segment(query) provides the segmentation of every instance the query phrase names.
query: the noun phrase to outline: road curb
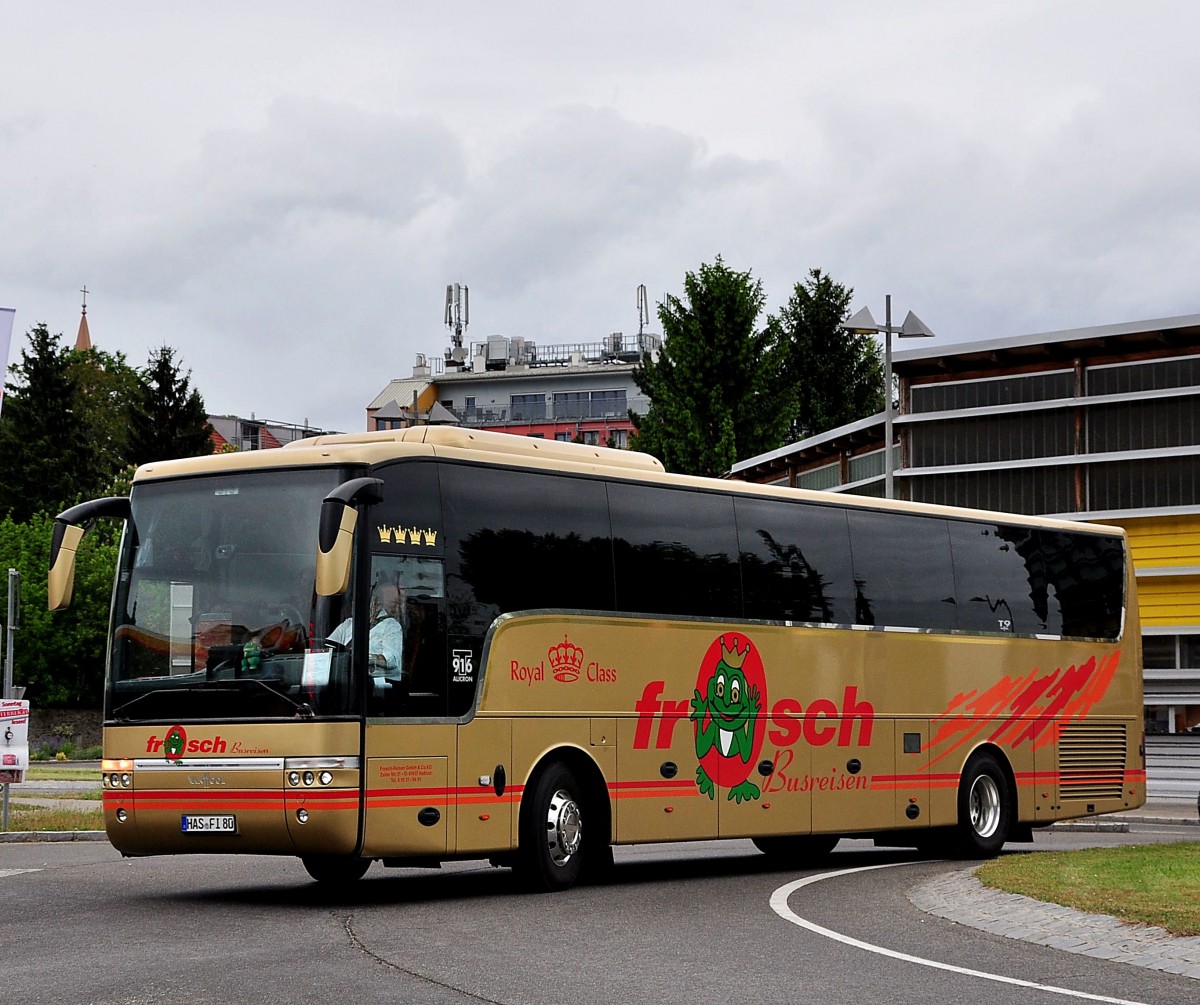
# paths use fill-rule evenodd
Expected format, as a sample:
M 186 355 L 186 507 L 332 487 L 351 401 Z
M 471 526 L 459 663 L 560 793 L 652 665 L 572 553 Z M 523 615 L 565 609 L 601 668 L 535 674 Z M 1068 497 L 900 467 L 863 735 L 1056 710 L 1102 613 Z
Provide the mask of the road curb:
M 0 833 L 0 844 L 7 843 L 25 843 L 50 842 L 57 843 L 81 841 L 107 841 L 107 833 L 103 831 L 10 831 Z

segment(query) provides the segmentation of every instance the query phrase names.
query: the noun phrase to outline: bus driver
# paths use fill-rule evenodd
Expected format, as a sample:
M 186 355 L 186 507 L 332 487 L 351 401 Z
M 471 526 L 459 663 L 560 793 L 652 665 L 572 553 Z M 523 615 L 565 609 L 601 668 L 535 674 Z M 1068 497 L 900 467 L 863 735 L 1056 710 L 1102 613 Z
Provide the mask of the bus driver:
M 368 643 L 368 662 L 373 676 L 398 678 L 402 676 L 402 652 L 403 632 L 399 617 L 402 601 L 400 588 L 393 584 L 379 583 L 372 590 L 369 620 L 371 625 Z M 352 617 L 340 623 L 328 637 L 329 641 L 348 647 L 352 640 Z

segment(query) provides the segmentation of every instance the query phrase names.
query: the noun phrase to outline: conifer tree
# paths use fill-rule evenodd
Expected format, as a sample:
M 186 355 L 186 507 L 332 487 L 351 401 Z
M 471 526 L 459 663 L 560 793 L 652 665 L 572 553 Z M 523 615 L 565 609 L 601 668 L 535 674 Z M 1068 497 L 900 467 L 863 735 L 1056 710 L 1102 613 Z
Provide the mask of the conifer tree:
M 765 298 L 760 280 L 729 268 L 719 255 L 715 261 L 685 275 L 683 299 L 669 295 L 658 309 L 665 339 L 657 355 L 644 357 L 634 374 L 634 381 L 651 402 L 646 414 L 629 413 L 637 431 L 631 444 L 658 457 L 669 471 L 715 476 L 725 473 L 736 460 L 778 446 L 792 419 L 794 399 L 777 400 L 771 378 L 781 362 L 768 334 L 757 329 Z
M 819 269 L 811 269 L 806 281 L 797 283 L 786 305 L 766 322 L 770 341 L 781 349 L 781 362 L 775 377 L 775 395 L 780 399 L 793 397 L 794 420 L 788 439 L 796 441 L 878 413 L 883 407 L 883 370 L 880 348 L 871 336 L 848 333 L 841 328 L 849 313 L 853 290 L 834 281 Z
M 95 473 L 85 417 L 80 413 L 76 382 L 71 371 L 71 351 L 61 346 L 62 333 L 52 335 L 44 324 L 37 324 L 28 333 L 29 347 L 21 352 L 20 362 L 11 365 L 0 421 L 0 517 L 7 515 L 16 521 L 24 521 L 36 512 L 60 510 L 94 488 Z
M 130 411 L 128 461 L 139 464 L 151 461 L 212 454 L 211 427 L 208 422 L 204 402 L 198 391 L 190 386 L 191 370 L 184 373 L 175 361 L 175 350 L 165 344 L 151 353 L 147 365 L 139 374 L 139 386 L 134 396 Z

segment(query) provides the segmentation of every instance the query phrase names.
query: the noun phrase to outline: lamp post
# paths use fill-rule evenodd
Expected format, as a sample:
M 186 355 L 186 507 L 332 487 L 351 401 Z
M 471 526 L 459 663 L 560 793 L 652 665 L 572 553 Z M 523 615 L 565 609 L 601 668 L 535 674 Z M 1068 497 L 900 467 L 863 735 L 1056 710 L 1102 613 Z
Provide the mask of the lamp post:
M 883 325 L 877 325 L 868 307 L 864 307 L 848 319 L 842 327 L 844 331 L 855 334 L 884 334 L 884 377 L 885 389 L 884 430 L 885 446 L 884 454 L 885 464 L 885 498 L 894 498 L 893 485 L 894 459 L 893 454 L 892 357 L 892 333 L 901 338 L 931 338 L 935 335 L 910 309 L 900 327 L 892 326 L 891 294 L 885 296 L 885 321 Z

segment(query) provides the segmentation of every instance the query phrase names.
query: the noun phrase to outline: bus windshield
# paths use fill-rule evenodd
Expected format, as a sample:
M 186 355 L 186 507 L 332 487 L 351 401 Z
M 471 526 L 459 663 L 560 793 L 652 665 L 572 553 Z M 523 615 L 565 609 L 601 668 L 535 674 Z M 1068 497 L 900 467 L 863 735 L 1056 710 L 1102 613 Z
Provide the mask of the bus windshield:
M 344 646 L 322 641 L 350 611 L 350 597 L 318 600 L 315 591 L 315 555 L 322 498 L 343 479 L 340 468 L 238 473 L 136 484 L 131 497 L 132 516 L 123 540 L 113 611 L 112 644 L 106 691 L 106 716 L 112 720 L 305 718 L 353 712 L 355 698 L 349 655 Z

